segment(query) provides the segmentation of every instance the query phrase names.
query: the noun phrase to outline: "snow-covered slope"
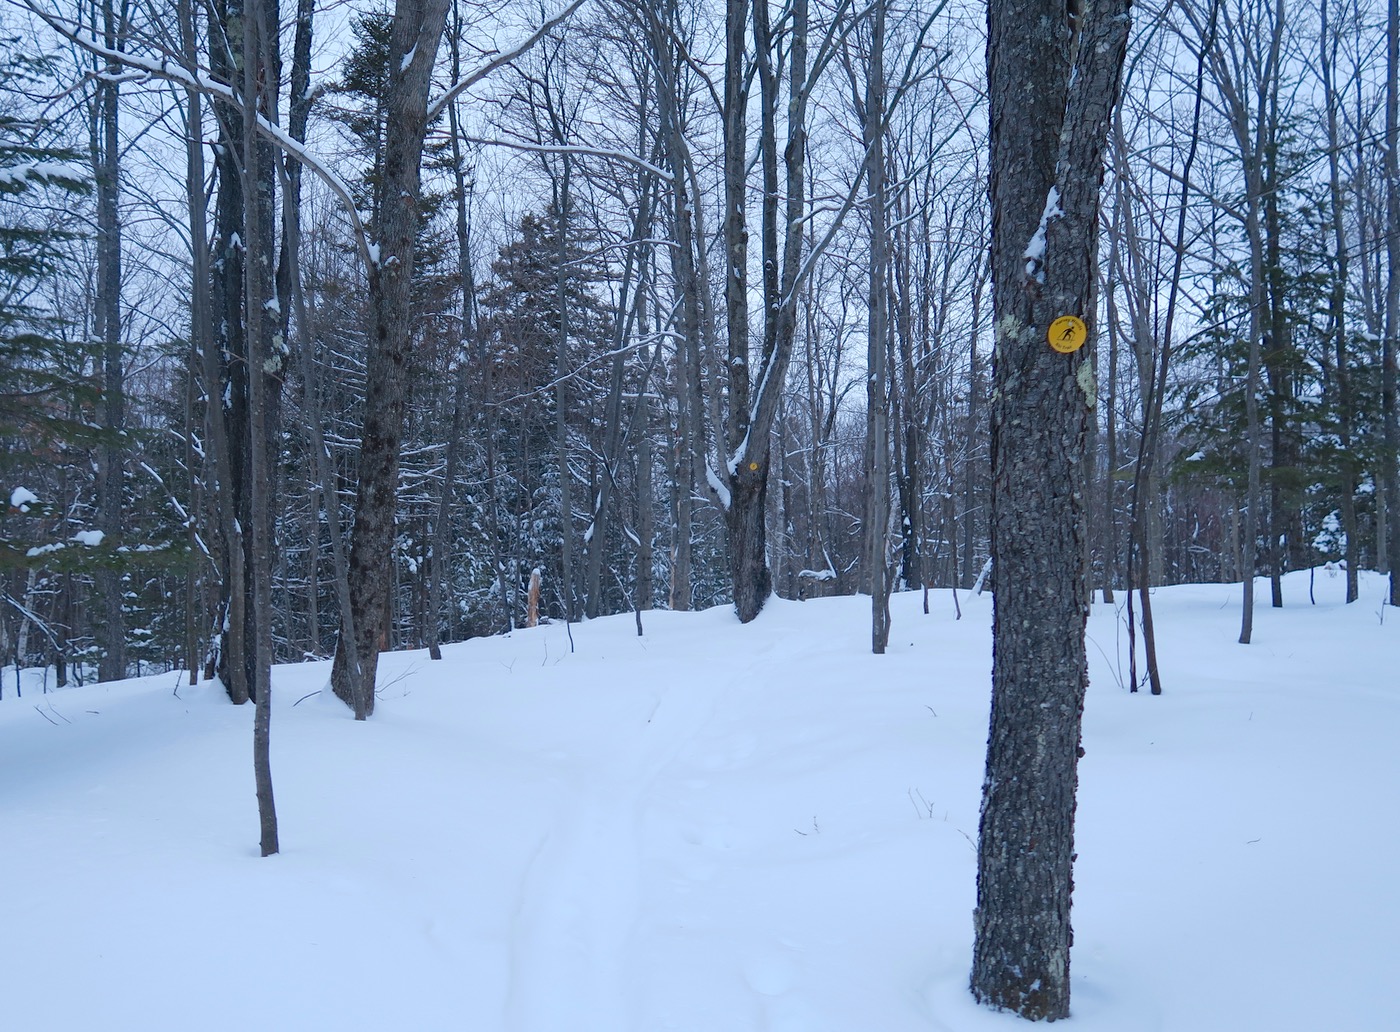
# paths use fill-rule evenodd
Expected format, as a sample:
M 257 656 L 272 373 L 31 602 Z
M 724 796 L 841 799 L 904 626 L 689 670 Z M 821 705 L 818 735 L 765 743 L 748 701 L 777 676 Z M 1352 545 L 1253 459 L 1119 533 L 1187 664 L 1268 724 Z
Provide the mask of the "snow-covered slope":
M 990 666 L 989 598 L 962 598 L 963 620 L 942 591 L 924 616 L 919 595 L 896 596 L 890 654 L 869 655 L 868 599 L 774 602 L 747 628 L 726 611 L 645 614 L 642 638 L 629 615 L 573 626 L 554 625 L 447 648 L 440 664 L 417 652 L 384 657 L 377 716 L 362 725 L 323 693 L 326 663 L 276 669 L 273 756 L 283 854 L 260 860 L 251 768 L 251 707 L 231 708 L 216 685 L 180 686 L 173 675 L 15 699 L 10 684 L 0 705 L 0 931 L 0 1028 L 22 1030 L 470 1029 L 474 1032 L 973 1032 L 1022 1028 L 1022 1022 L 975 1008 L 966 994 Z M 1239 586 L 1165 588 L 1154 595 L 1166 695 L 1127 694 L 1121 613 L 1095 605 L 1079 811 L 1072 1027 L 1094 1032 L 1259 1032 L 1400 1030 L 1396 803 L 1400 796 L 1400 615 L 1381 608 L 1382 579 L 1367 576 L 1359 604 L 1341 606 L 1342 578 L 1318 573 L 1316 606 L 1308 605 L 1306 573 L 1287 582 L 1287 609 L 1270 610 L 1262 581 L 1253 646 L 1237 646 Z

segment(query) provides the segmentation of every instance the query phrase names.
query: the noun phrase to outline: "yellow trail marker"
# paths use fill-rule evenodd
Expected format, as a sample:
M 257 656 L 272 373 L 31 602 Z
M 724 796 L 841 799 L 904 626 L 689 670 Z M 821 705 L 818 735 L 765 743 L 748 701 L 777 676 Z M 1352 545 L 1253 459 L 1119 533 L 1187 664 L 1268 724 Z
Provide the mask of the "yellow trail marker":
M 1057 352 L 1064 354 L 1073 353 L 1083 346 L 1087 339 L 1087 327 L 1083 320 L 1076 316 L 1068 315 L 1057 318 L 1051 323 L 1047 332 L 1048 343 Z

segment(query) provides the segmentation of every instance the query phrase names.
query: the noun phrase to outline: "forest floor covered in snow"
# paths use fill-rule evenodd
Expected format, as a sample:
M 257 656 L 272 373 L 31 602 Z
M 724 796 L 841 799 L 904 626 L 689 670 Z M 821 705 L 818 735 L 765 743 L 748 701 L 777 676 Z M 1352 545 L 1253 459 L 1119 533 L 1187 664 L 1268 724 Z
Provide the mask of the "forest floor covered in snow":
M 889 654 L 869 654 L 869 598 L 772 603 L 747 627 L 727 607 L 694 614 L 647 612 L 640 638 L 631 615 L 450 645 L 436 664 L 420 651 L 384 656 L 376 715 L 360 725 L 322 689 L 328 663 L 274 669 L 273 769 L 283 853 L 258 858 L 250 707 L 232 708 L 218 684 L 183 685 L 175 674 L 15 698 L 12 669 L 0 705 L 0 931 L 0 1027 L 16 1030 L 465 1029 L 482 1032 L 1009 1032 L 1025 1023 L 975 1007 L 968 994 L 977 829 L 990 687 L 990 596 L 962 597 L 962 620 L 948 591 L 895 596 Z M 1400 1028 L 1400 820 L 1400 611 L 1382 608 L 1383 579 L 1365 575 L 1360 602 L 1344 607 L 1342 576 L 1319 570 L 1312 606 L 1306 573 L 1288 577 L 1281 611 L 1259 581 L 1253 645 L 1238 646 L 1240 586 L 1180 586 L 1153 593 L 1165 694 L 1128 693 L 1122 610 L 1094 605 L 1078 809 L 1071 1028 L 1087 1032 L 1388 1032 Z

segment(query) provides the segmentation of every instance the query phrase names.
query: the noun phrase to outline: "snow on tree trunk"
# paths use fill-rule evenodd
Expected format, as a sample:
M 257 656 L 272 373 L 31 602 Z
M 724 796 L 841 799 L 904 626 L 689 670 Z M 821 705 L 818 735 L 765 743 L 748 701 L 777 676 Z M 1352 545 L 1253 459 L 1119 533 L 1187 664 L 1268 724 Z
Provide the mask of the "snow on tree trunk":
M 1082 707 L 1087 678 L 1084 633 L 1087 616 L 1084 559 L 1086 489 L 1083 458 L 1095 389 L 1089 348 L 1062 354 L 1048 345 L 1049 325 L 1062 316 L 1076 316 L 1093 327 L 1099 196 L 1107 125 L 1118 94 L 1129 23 L 1126 0 L 1114 0 L 1085 9 L 1074 40 L 1062 4 L 1049 0 L 992 0 L 989 10 L 988 66 L 992 132 L 993 298 L 996 331 L 992 412 L 992 532 L 994 611 L 993 701 L 981 819 L 972 993 L 982 1002 L 1036 1020 L 1069 1016 L 1073 828 Z

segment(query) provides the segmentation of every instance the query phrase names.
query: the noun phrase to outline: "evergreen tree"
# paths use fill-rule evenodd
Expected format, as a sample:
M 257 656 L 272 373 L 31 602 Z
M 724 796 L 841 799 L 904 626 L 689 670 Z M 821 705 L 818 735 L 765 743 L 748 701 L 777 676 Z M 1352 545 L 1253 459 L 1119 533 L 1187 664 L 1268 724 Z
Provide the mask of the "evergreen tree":
M 564 296 L 568 309 L 569 341 L 563 368 L 558 357 L 559 314 L 556 281 L 559 256 L 557 220 L 550 215 L 525 214 L 518 237 L 501 248 L 480 298 L 497 400 L 511 398 L 496 420 L 496 451 L 511 472 L 500 493 L 504 524 L 515 528 L 504 548 L 514 577 L 523 588 L 535 566 L 544 571 L 551 616 L 563 617 L 559 591 L 564 570 L 558 565 L 564 525 L 559 478 L 565 474 L 557 462 L 555 392 L 548 388 L 560 377 L 574 377 L 571 410 L 565 414 L 570 437 L 589 433 L 592 414 L 600 408 L 602 388 L 593 378 L 600 370 L 596 361 L 611 333 L 608 311 L 594 291 L 603 271 L 587 254 L 587 243 L 569 231 L 564 250 Z
M 81 344 L 65 340 L 58 320 L 42 300 L 46 279 L 57 274 L 70 258 L 68 246 L 78 237 L 65 212 L 71 197 L 89 190 L 88 176 L 80 155 L 59 143 L 56 127 L 34 113 L 28 90 L 38 85 L 46 64 L 18 53 L 15 39 L 0 39 L 0 470 L 3 474 L 5 520 L 0 528 L 0 567 L 27 566 L 42 555 L 49 562 L 65 545 L 64 499 L 57 476 L 72 464 L 73 451 L 93 442 L 90 414 L 99 392 L 90 377 L 92 354 Z

